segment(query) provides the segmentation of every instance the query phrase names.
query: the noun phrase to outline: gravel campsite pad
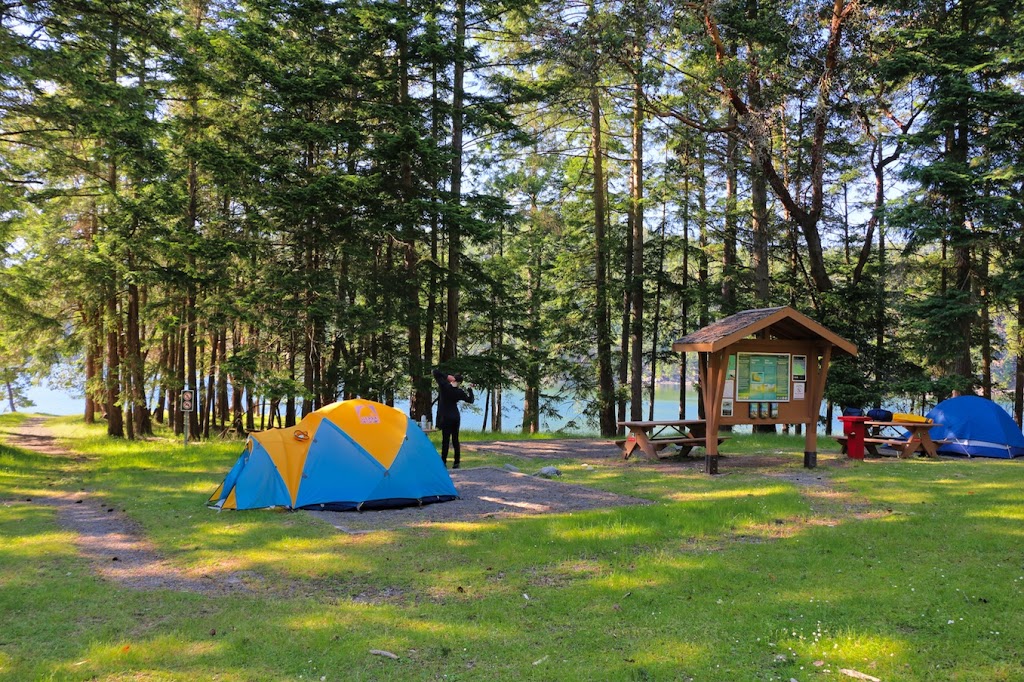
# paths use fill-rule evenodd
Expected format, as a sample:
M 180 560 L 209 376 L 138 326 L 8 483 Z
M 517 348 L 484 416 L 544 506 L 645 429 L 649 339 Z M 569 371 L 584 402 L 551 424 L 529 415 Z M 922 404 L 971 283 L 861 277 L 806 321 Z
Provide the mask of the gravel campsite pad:
M 451 470 L 451 476 L 461 499 L 418 507 L 362 512 L 330 512 L 310 511 L 312 515 L 346 532 L 355 533 L 422 525 L 458 522 L 473 522 L 494 518 L 568 512 L 623 506 L 651 504 L 650 500 L 620 495 L 587 487 L 491 467 Z
M 505 456 L 514 456 L 532 459 L 559 459 L 594 460 L 621 459 L 622 450 L 612 440 L 590 439 L 536 439 L 532 440 L 510 440 L 476 441 L 464 444 L 462 448 L 481 454 L 491 454 Z

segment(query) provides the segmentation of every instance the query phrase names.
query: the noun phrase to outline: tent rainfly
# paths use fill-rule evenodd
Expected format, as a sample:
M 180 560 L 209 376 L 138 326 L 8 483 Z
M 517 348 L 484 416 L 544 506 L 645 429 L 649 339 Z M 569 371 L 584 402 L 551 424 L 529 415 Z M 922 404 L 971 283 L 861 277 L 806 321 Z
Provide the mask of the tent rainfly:
M 930 437 L 939 445 L 939 453 L 966 455 L 970 457 L 991 457 L 1008 459 L 1024 455 L 1024 434 L 1007 412 L 995 402 L 979 396 L 967 395 L 948 399 L 939 403 L 925 415 L 938 425 L 929 430 Z
M 250 434 L 243 452 L 208 502 L 212 508 L 237 510 L 273 507 L 344 511 L 414 506 L 457 499 L 458 494 L 436 449 L 424 433 L 401 411 L 380 403 L 357 399 L 334 403 L 308 414 L 296 426 Z

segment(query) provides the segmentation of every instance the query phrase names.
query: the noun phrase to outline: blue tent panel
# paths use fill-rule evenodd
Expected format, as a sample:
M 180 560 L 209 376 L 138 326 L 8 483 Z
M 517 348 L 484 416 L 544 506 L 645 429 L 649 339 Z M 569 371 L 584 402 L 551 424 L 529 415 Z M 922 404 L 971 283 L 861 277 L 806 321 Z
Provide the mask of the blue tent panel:
M 308 452 L 296 501 L 296 508 L 341 502 L 344 508 L 353 508 L 370 495 L 375 484 L 385 472 L 384 467 L 364 449 L 332 422 L 324 419 L 317 430 Z
M 939 453 L 1001 458 L 1024 456 L 1024 434 L 1005 410 L 993 401 L 976 396 L 959 396 L 941 402 L 927 414 L 937 425 L 928 432 L 934 441 L 947 441 L 939 444 Z
M 252 452 L 242 456 L 246 460 L 237 478 L 234 487 L 238 509 L 251 509 L 278 506 L 291 507 L 291 497 L 271 457 L 260 443 L 253 440 Z M 225 495 L 231 491 L 225 487 Z
M 216 503 L 211 497 L 211 502 L 216 506 L 220 506 L 228 496 L 237 483 L 237 480 L 244 468 L 248 459 L 248 452 L 243 452 L 225 478 L 221 485 L 215 493 L 217 496 Z
M 367 499 L 372 500 L 409 500 L 408 504 L 418 504 L 456 499 L 458 494 L 436 449 L 424 433 L 410 421 L 405 440 L 390 469 Z

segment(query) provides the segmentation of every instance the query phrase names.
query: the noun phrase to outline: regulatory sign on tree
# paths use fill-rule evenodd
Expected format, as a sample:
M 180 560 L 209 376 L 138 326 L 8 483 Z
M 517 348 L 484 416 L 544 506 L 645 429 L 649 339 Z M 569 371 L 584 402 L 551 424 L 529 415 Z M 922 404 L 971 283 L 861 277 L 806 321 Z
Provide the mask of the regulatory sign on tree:
M 181 410 L 184 412 L 189 412 L 193 411 L 194 394 L 194 390 L 182 390 L 180 394 Z

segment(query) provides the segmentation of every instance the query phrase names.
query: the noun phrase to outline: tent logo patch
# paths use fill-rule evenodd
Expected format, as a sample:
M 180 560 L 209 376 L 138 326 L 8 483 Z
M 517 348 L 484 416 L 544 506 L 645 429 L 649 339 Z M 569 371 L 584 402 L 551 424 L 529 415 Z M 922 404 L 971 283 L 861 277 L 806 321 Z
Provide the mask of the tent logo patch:
M 357 408 L 356 413 L 357 418 L 360 423 L 365 425 L 370 424 L 380 424 L 380 418 L 375 408 L 370 405 L 363 405 Z

